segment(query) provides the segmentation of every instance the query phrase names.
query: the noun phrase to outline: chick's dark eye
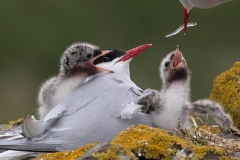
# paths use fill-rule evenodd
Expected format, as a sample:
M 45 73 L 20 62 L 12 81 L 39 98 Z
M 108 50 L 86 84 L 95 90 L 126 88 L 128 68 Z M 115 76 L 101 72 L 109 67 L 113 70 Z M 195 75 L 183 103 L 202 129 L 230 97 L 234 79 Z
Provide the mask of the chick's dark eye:
M 165 65 L 165 67 L 168 67 L 170 63 L 171 62 L 166 62 Z
M 86 57 L 90 59 L 92 56 L 93 55 L 89 53 Z
M 104 62 L 108 62 L 112 60 L 110 57 L 106 56 L 102 58 L 103 63 Z

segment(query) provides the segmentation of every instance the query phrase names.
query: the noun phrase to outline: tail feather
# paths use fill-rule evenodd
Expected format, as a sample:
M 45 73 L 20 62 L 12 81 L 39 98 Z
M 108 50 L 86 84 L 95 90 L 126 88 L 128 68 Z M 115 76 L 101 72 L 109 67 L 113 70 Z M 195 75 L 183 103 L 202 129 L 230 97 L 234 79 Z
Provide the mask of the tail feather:
M 0 153 L 0 160 L 20 160 L 32 157 L 36 157 L 44 153 L 40 152 L 30 152 L 22 151 L 18 151 L 8 150 L 10 151 L 6 151 L 2 153 Z

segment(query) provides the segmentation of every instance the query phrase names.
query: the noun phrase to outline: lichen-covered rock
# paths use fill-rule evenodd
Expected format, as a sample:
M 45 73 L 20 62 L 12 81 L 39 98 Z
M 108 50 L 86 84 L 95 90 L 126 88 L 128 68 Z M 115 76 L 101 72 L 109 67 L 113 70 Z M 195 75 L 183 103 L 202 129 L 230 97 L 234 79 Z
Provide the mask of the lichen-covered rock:
M 170 158 L 174 156 L 177 151 L 176 148 L 186 148 L 188 145 L 184 140 L 178 137 L 169 135 L 168 133 L 164 131 L 157 128 L 154 128 L 143 125 L 138 125 L 137 127 L 131 126 L 127 129 L 116 136 L 116 138 L 111 142 L 112 144 L 124 146 L 127 150 L 131 150 L 135 152 L 137 155 L 146 157 L 147 158 L 157 159 L 161 157 Z
M 184 157 L 187 159 L 202 159 L 210 153 L 213 153 L 220 157 L 223 153 L 223 149 L 210 146 L 201 146 L 193 144 L 190 140 L 181 138 L 175 135 L 171 135 L 165 131 L 158 128 L 154 128 L 147 126 L 143 125 L 139 125 L 135 127 L 131 125 L 129 128 L 117 135 L 115 139 L 111 143 L 111 144 L 123 146 L 126 151 L 130 151 L 134 152 L 137 156 L 142 157 L 149 159 L 171 159 L 175 158 Z
M 99 143 L 92 143 L 94 144 L 89 144 L 85 146 L 79 148 L 75 150 L 63 151 L 63 152 L 47 153 L 42 155 L 36 158 L 35 160 L 74 160 L 79 157 L 81 156 L 87 151 L 91 148 L 98 144 Z
M 12 127 L 17 127 L 19 125 L 23 122 L 24 118 L 18 118 L 20 119 L 9 121 L 9 123 L 8 124 L 4 124 L 0 125 L 0 130 L 8 130 L 14 128 Z
M 181 138 L 158 128 L 153 128 L 148 126 L 142 125 L 136 126 L 131 126 L 117 135 L 112 141 L 108 148 L 103 151 L 98 151 L 97 147 L 95 147 L 97 152 L 91 151 L 91 159 L 106 160 L 118 160 L 123 159 L 127 160 L 148 159 L 189 159 L 193 160 L 206 159 L 237 159 L 234 154 L 237 153 L 239 154 L 239 151 L 231 153 L 227 148 L 210 145 L 203 146 L 194 144 L 191 140 L 186 137 Z M 70 151 L 60 152 L 49 154 L 45 154 L 37 158 L 37 160 L 68 159 L 72 159 L 77 158 L 77 160 L 85 159 L 89 159 L 89 155 L 84 158 L 83 154 L 92 147 L 97 144 L 92 144 L 80 148 L 74 151 Z M 80 151 L 80 154 L 77 153 Z M 74 152 L 74 156 L 72 155 Z
M 214 81 L 213 87 L 212 91 L 210 95 L 210 98 L 215 100 L 224 106 L 225 110 L 232 116 L 234 123 L 235 126 L 239 128 L 240 128 L 240 62 L 236 62 L 233 66 L 233 67 L 222 73 L 218 76 L 216 78 Z

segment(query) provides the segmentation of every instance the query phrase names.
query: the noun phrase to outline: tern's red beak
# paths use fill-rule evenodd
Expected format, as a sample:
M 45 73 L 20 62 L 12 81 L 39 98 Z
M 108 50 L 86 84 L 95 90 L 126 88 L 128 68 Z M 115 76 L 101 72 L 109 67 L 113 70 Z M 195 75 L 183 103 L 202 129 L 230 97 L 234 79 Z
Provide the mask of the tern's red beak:
M 142 45 L 134 48 L 127 51 L 126 55 L 125 55 L 120 59 L 115 63 L 117 63 L 121 61 L 123 61 L 123 62 L 128 60 L 129 59 L 134 57 L 139 54 L 143 51 L 153 45 L 151 44 L 144 44 L 146 45 Z
M 182 66 L 183 63 L 181 57 L 179 50 L 179 47 L 177 46 L 173 60 L 172 64 L 172 68 L 176 68 Z
M 189 13 L 185 7 L 183 7 L 184 19 L 184 34 L 185 36 L 186 32 L 189 16 L 191 11 L 190 9 Z

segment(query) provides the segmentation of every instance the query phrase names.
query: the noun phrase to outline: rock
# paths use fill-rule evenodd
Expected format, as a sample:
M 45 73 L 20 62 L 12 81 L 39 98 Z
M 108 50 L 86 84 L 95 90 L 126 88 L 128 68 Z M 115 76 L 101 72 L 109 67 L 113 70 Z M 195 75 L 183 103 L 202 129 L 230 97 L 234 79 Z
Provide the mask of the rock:
M 92 154 L 98 152 L 106 152 L 110 146 L 110 143 L 104 142 L 102 143 L 100 143 L 95 146 L 91 148 L 82 156 L 76 159 L 77 160 L 86 160 L 97 159 L 93 157 Z
M 214 100 L 215 100 L 224 106 L 225 110 L 232 116 L 234 123 L 235 126 L 239 128 L 240 128 L 240 62 L 236 62 L 233 66 L 233 67 L 222 73 L 218 76 L 216 78 L 214 81 L 212 92 L 211 91 L 210 98 Z
M 59 160 L 74 160 L 79 157 L 80 157 L 91 148 L 97 145 L 99 143 L 92 143 L 94 144 L 89 144 L 85 146 L 79 148 L 75 150 L 63 151 L 63 152 L 47 153 L 43 154 L 35 159 L 36 160 L 56 160 L 54 159 Z

